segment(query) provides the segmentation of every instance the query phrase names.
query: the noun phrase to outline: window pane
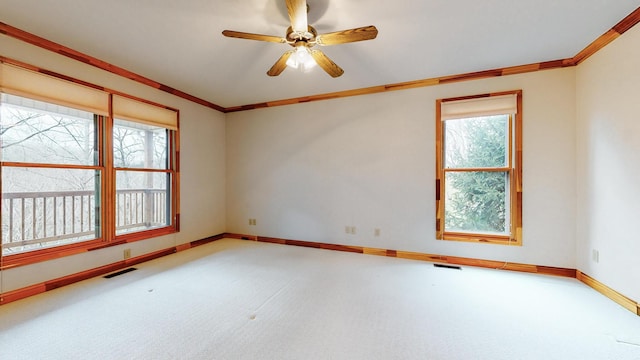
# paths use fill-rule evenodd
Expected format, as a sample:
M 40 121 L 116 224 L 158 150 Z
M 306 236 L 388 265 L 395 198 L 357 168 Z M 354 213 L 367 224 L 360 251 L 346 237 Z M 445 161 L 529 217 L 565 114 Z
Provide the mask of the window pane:
M 508 143 L 509 115 L 492 116 L 450 120 L 444 121 L 445 163 L 445 168 L 471 168 L 494 167 L 504 167 L 508 165 Z
M 167 129 L 159 127 L 116 119 L 114 122 L 113 137 L 114 166 L 122 168 L 167 169 Z
M 2 149 L 2 161 L 17 162 L 86 165 L 95 165 L 97 156 L 94 114 L 88 112 L 7 94 L 1 94 L 0 105 L 0 129 Z
M 152 229 L 170 225 L 170 196 L 169 187 L 171 183 L 170 173 L 164 173 L 137 171 L 116 171 L 116 235 L 127 233 Z
M 100 217 L 99 200 L 95 197 L 100 186 L 100 176 L 98 171 L 90 170 L 8 167 L 3 167 L 2 172 L 2 251 L 4 255 L 68 244 L 100 237 Z
M 479 171 L 475 172 L 445 172 L 446 187 L 445 191 L 446 195 L 445 204 L 445 231 L 454 231 L 492 233 L 499 233 L 503 234 L 509 232 L 508 216 L 509 212 L 508 173 L 504 172 L 494 172 Z

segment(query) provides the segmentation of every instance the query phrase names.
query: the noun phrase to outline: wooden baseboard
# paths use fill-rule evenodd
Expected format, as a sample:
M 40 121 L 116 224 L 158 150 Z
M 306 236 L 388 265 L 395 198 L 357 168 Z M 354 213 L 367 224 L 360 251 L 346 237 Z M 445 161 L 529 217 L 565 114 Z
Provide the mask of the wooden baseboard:
M 239 239 L 298 246 L 358 253 L 372 255 L 401 258 L 447 264 L 471 266 L 496 269 L 551 275 L 576 278 L 576 269 L 563 268 L 498 261 L 448 256 L 395 250 L 391 249 L 370 248 L 366 247 L 315 242 L 248 235 L 230 233 L 226 233 L 224 237 Z
M 139 256 L 120 261 L 66 276 L 46 281 L 42 283 L 36 284 L 4 293 L 0 293 L 0 306 L 28 297 L 91 278 L 103 275 L 135 265 L 141 263 L 168 255 L 194 247 L 202 245 L 224 238 L 225 233 L 214 236 L 179 245 Z
M 604 284 L 584 273 L 578 270 L 577 273 L 576 278 L 580 281 L 599 292 L 613 301 L 617 303 L 628 310 L 640 316 L 640 303 L 629 298 Z
M 447 256 L 423 253 L 325 243 L 267 237 L 229 233 L 224 233 L 210 237 L 194 241 L 92 269 L 0 294 L 0 305 L 4 305 L 9 303 L 84 280 L 119 270 L 144 262 L 202 245 L 225 238 L 229 238 L 287 245 L 299 246 L 330 250 L 408 259 L 439 263 L 487 268 L 558 276 L 575 278 L 601 293 L 620 305 L 639 316 L 640 316 L 640 303 L 629 298 L 582 272 L 574 269 L 554 267 L 489 260 Z
M 225 233 L 225 237 L 230 238 L 272 243 L 341 251 L 346 251 L 364 254 L 408 259 L 439 263 L 487 268 L 567 277 L 575 278 L 596 290 L 640 317 L 640 303 L 629 298 L 585 274 L 575 269 L 555 267 L 479 259 L 448 256 L 432 254 L 355 246 L 351 246 L 295 240 L 229 233 Z

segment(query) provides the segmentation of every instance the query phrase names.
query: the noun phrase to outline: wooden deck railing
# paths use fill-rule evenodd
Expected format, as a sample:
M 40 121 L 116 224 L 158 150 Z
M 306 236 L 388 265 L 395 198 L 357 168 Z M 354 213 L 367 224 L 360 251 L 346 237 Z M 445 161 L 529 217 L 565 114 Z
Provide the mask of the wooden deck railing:
M 96 224 L 96 214 L 100 213 L 95 200 L 95 191 L 64 191 L 62 192 L 27 192 L 2 194 L 2 253 L 6 254 L 77 242 L 100 237 L 100 228 Z M 165 190 L 133 189 L 116 191 L 116 233 L 119 234 L 166 225 L 166 194 Z

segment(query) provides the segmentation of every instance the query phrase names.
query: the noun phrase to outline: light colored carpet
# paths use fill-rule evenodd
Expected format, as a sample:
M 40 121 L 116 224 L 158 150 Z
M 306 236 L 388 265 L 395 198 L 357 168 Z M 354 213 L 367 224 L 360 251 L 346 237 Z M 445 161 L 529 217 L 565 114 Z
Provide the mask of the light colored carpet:
M 460 270 L 434 268 L 431 263 L 280 245 L 226 239 L 136 266 L 138 270 L 110 279 L 96 278 L 0 307 L 0 359 L 371 359 L 570 359 L 640 359 L 640 319 L 576 280 L 563 278 L 466 267 Z

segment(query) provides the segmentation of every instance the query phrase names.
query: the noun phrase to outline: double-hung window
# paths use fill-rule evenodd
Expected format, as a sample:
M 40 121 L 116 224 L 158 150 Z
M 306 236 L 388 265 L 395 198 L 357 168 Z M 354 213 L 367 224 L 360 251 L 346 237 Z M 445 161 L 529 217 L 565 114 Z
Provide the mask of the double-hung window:
M 522 130 L 521 91 L 491 94 L 461 98 L 437 100 L 436 121 L 436 234 L 438 239 L 508 244 L 521 244 L 522 222 Z
M 97 128 L 105 117 L 90 112 L 56 104 L 14 95 L 2 93 L 0 99 L 2 174 L 2 254 L 7 255 L 101 238 L 101 212 L 99 198 L 104 170 L 100 165 Z
M 173 189 L 176 181 L 176 145 L 177 118 L 175 112 L 117 95 L 113 95 L 112 151 L 116 193 L 115 206 L 115 222 L 116 236 L 137 237 L 136 232 L 158 231 L 171 225 L 172 221 L 173 208 L 176 204 Z
M 71 81 L 63 76 L 35 71 L 7 63 L 0 63 L 0 140 L 2 215 L 0 220 L 2 240 L 0 256 L 3 267 L 19 265 L 119 243 L 138 240 L 178 231 L 178 114 L 176 110 L 119 93 L 114 93 L 86 83 Z

